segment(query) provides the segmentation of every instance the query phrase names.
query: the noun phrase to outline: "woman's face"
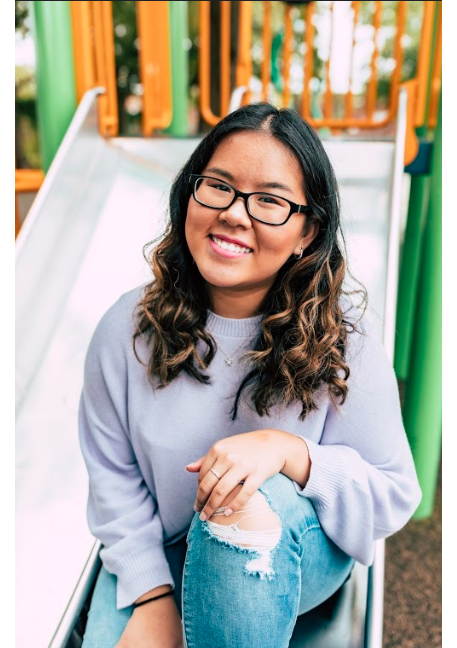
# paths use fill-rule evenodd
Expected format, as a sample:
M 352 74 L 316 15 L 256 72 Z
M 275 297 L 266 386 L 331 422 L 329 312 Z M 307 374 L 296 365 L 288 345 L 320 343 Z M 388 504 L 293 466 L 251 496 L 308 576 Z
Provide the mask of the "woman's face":
M 240 196 L 228 209 L 212 209 L 197 203 L 192 195 L 189 201 L 185 226 L 185 233 L 188 247 L 205 282 L 211 298 L 213 310 L 220 315 L 228 317 L 248 317 L 253 315 L 272 285 L 279 270 L 292 254 L 299 255 L 301 246 L 305 251 L 317 233 L 317 223 L 307 222 L 307 217 L 300 213 L 294 213 L 284 225 L 273 226 L 253 220 L 248 214 L 244 200 Z M 230 136 L 221 143 L 201 174 L 210 176 L 227 182 L 242 192 L 264 191 L 286 198 L 297 204 L 306 205 L 303 174 L 296 158 L 288 148 L 268 133 L 243 131 Z M 236 253 L 220 247 L 220 241 L 233 242 L 250 250 Z

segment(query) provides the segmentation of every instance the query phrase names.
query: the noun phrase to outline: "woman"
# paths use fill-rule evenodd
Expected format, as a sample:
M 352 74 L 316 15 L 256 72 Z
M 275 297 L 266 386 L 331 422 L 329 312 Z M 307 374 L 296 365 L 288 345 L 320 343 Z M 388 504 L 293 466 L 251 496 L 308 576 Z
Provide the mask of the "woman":
M 102 541 L 102 568 L 93 597 L 84 646 L 153 648 L 194 647 L 282 648 L 288 646 L 297 617 L 330 597 L 347 578 L 356 560 L 371 565 L 374 540 L 392 535 L 408 521 L 422 498 L 410 450 L 404 432 L 395 377 L 381 345 L 364 330 L 342 289 L 346 266 L 341 252 L 338 191 L 333 171 L 319 138 L 295 111 L 259 104 L 246 106 L 227 116 L 204 138 L 176 178 L 170 194 L 170 222 L 164 237 L 151 256 L 154 281 L 121 297 L 100 321 L 88 351 L 80 413 L 80 439 L 90 478 L 88 517 L 92 533 Z

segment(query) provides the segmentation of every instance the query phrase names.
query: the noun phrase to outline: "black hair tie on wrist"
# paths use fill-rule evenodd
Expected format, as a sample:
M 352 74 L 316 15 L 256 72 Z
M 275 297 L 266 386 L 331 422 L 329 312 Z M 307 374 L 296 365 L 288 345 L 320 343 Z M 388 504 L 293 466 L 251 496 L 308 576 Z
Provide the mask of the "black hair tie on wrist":
M 173 594 L 174 590 L 173 589 L 171 590 L 166 592 L 160 595 L 153 597 L 150 598 L 138 603 L 136 603 L 132 606 L 135 608 L 139 607 L 143 605 L 152 601 L 157 600 L 163 597 Z

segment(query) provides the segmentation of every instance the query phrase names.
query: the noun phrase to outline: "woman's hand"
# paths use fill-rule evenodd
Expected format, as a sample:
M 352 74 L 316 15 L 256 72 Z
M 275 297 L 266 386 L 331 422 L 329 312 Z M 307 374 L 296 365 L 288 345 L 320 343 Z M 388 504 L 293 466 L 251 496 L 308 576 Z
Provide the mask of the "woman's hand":
M 197 493 L 195 507 L 196 512 L 202 510 L 201 519 L 206 519 L 210 517 L 240 482 L 244 479 L 244 484 L 232 501 L 226 504 L 226 516 L 243 508 L 266 479 L 282 471 L 285 465 L 288 451 L 288 445 L 285 441 L 294 435 L 277 430 L 265 429 L 224 438 L 216 442 L 205 456 L 185 467 L 190 472 L 199 472 Z M 220 480 L 211 472 L 210 468 L 220 475 Z
M 135 609 L 125 628 L 121 638 L 115 648 L 184 648 L 183 635 L 180 615 L 173 597 L 169 596 L 144 605 Z

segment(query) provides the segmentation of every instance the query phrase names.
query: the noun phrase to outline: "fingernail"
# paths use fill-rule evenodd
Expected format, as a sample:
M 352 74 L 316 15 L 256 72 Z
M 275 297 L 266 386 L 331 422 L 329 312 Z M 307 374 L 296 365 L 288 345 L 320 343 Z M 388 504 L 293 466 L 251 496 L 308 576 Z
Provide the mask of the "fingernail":
M 198 506 L 195 504 L 194 507 L 194 511 L 197 512 L 200 510 Z
M 207 517 L 206 513 L 202 512 L 200 516 L 200 520 L 203 521 L 204 521 L 208 518 Z
M 227 508 L 224 513 L 227 516 L 231 515 L 233 512 L 233 510 L 229 508 Z

